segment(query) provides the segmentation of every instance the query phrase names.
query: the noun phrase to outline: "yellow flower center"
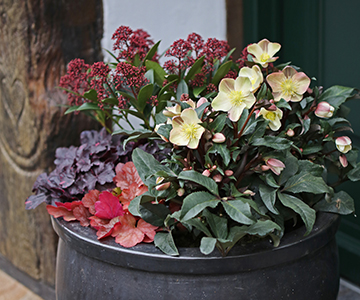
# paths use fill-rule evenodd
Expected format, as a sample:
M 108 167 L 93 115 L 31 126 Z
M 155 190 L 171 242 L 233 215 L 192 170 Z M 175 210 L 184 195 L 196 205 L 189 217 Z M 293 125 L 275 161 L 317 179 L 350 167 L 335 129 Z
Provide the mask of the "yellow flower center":
M 294 81 L 290 78 L 288 78 L 281 83 L 281 87 L 282 93 L 286 95 L 287 96 L 291 96 L 295 94 L 296 85 L 295 85 Z
M 267 60 L 270 58 L 269 54 L 266 53 L 262 53 L 260 57 L 260 61 L 263 62 L 269 61 Z
M 232 105 L 235 106 L 240 106 L 244 100 L 244 96 L 242 92 L 243 91 L 231 91 L 229 97 Z
M 187 139 L 192 139 L 196 138 L 196 134 L 199 128 L 199 125 L 195 123 L 187 124 L 186 122 L 184 125 L 183 123 L 182 129 Z
M 277 113 L 271 111 L 267 112 L 265 116 L 264 115 L 265 119 L 271 120 L 269 121 L 274 121 L 276 118 L 276 114 Z

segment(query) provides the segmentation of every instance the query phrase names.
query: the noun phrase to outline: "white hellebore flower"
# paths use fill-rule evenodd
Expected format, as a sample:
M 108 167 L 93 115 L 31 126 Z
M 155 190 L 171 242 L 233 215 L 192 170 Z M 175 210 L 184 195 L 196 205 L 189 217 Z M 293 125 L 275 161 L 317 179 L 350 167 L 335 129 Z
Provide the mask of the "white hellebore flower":
M 258 65 L 254 65 L 252 68 L 246 67 L 241 68 L 239 72 L 239 76 L 244 77 L 248 77 L 250 80 L 252 85 L 251 90 L 253 93 L 257 91 L 263 81 L 263 75 L 259 66 Z
M 238 121 L 245 107 L 248 109 L 252 107 L 256 100 L 255 96 L 251 92 L 252 85 L 250 79 L 247 77 L 243 77 L 239 76 L 236 80 L 229 78 L 222 79 L 219 86 L 219 92 L 211 104 L 214 110 L 219 111 L 228 111 L 229 119 L 234 122 Z
M 195 149 L 198 147 L 199 141 L 201 137 L 205 130 L 199 123 L 201 123 L 201 121 L 198 117 L 194 109 L 188 108 L 181 112 L 181 115 L 173 118 L 172 123 L 173 128 L 170 132 L 170 142 L 176 145 L 182 146 L 186 146 L 191 149 Z
M 350 138 L 346 136 L 344 136 L 337 138 L 335 141 L 336 147 L 340 152 L 345 154 L 352 149 L 352 142 Z
M 281 121 L 283 114 L 282 110 L 278 108 L 277 107 L 275 111 L 266 110 L 265 108 L 261 108 L 259 114 L 259 115 L 263 116 L 263 118 L 270 121 L 269 124 L 270 129 L 273 131 L 277 131 L 281 126 Z
M 281 46 L 279 43 L 274 43 L 270 42 L 266 39 L 262 39 L 259 43 L 255 44 L 252 44 L 247 47 L 247 51 L 254 56 L 253 61 L 256 63 L 262 64 L 260 65 L 265 68 L 268 66 L 268 63 L 273 62 L 279 58 L 277 57 L 272 57 L 280 50 Z

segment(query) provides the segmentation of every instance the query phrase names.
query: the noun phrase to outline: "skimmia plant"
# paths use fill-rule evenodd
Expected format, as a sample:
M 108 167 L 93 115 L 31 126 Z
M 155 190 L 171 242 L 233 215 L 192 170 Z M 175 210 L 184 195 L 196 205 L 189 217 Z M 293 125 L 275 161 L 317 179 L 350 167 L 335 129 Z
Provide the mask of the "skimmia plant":
M 346 117 L 348 109 L 342 104 L 350 98 L 358 98 L 355 89 L 335 85 L 325 90 L 299 68 L 290 63 L 275 65 L 281 45 L 264 39 L 245 48 L 239 59 L 233 59 L 231 50 L 226 42 L 211 38 L 205 41 L 197 33 L 190 34 L 186 40 L 181 39 L 174 42 L 161 58 L 158 54 L 159 43 L 153 43 L 146 32 L 122 26 L 114 33 L 114 63 L 99 62 L 89 65 L 77 58 L 68 64 L 68 73 L 62 79 L 60 85 L 68 94 L 70 106 L 66 113 L 84 111 L 101 123 L 114 138 L 121 136 L 113 153 L 119 155 L 123 151 L 127 159 L 122 161 L 115 157 L 101 161 L 111 163 L 106 180 L 100 181 L 99 164 L 89 165 L 106 152 L 94 152 L 95 157 L 86 156 L 86 162 L 74 154 L 71 158 L 57 163 L 57 176 L 61 176 L 64 164 L 69 165 L 67 172 L 73 174 L 77 166 L 83 168 L 67 184 L 69 195 L 73 184 L 79 182 L 76 197 L 51 201 L 51 189 L 44 189 L 44 177 L 33 187 L 37 194 L 28 198 L 27 205 L 30 209 L 42 202 L 47 202 L 49 214 L 69 220 L 79 220 L 83 226 L 96 228 L 99 239 L 111 235 L 120 244 L 128 248 L 140 242 L 154 242 L 156 246 L 169 255 L 178 255 L 178 246 L 198 246 L 203 254 L 210 254 L 216 247 L 225 256 L 237 242 L 269 236 L 277 247 L 290 219 L 303 221 L 308 235 L 311 231 L 318 211 L 348 214 L 355 212 L 353 200 L 346 192 L 337 190 L 337 186 L 347 180 L 356 181 L 360 179 L 360 166 L 357 162 L 357 150 L 352 149 L 352 141 L 347 135 L 352 129 Z M 58 179 L 56 192 L 63 191 L 62 181 Z M 86 177 L 93 178 L 91 189 L 86 183 Z

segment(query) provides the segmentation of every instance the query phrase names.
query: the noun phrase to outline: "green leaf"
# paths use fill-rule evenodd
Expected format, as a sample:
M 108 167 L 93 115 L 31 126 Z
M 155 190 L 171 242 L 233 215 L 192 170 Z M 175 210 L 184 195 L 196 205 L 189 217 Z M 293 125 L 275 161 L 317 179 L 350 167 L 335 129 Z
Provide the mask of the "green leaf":
M 206 88 L 206 86 L 202 86 L 200 87 L 196 87 L 193 89 L 193 93 L 195 97 L 198 97 Z
M 274 222 L 270 220 L 258 220 L 256 223 L 248 227 L 248 228 L 246 231 L 247 234 L 253 235 L 257 235 L 263 237 L 271 233 L 275 230 L 281 231 L 281 227 L 277 224 Z
M 324 181 L 322 177 L 318 177 L 311 174 L 311 173 L 306 172 L 302 172 L 299 174 L 295 175 L 288 179 L 283 190 L 288 192 L 297 193 L 306 192 L 316 194 L 327 193 L 331 193 L 331 189 L 328 186 Z
M 272 136 L 266 136 L 263 138 L 258 138 L 253 140 L 252 145 L 257 146 L 264 146 L 272 148 L 276 150 L 285 150 L 289 148 L 290 148 L 293 143 L 293 142 L 285 138 L 283 138 Z
M 155 197 L 151 196 L 148 191 L 143 194 L 134 198 L 130 203 L 128 207 L 129 212 L 134 216 L 135 216 L 141 217 L 140 210 L 139 212 L 140 204 L 141 203 L 151 202 L 155 200 Z
M 211 213 L 207 210 L 205 209 L 203 213 L 203 215 L 206 219 L 212 231 L 216 238 L 222 239 L 226 239 L 228 235 L 227 219 L 223 217 L 220 217 L 216 215 Z
M 203 237 L 201 240 L 200 249 L 201 253 L 205 254 L 203 255 L 207 255 L 211 253 L 212 253 L 215 247 L 217 240 L 216 238 L 208 237 Z
M 229 71 L 233 63 L 232 61 L 229 61 L 223 64 L 222 64 L 216 72 L 212 80 L 212 82 L 216 87 L 219 84 L 220 80 L 224 78 L 224 77 Z
M 210 102 L 206 102 L 204 103 L 199 107 L 195 108 L 195 110 L 199 119 L 201 119 L 204 112 L 207 107 L 210 106 Z
M 298 161 L 296 157 L 295 157 L 289 153 L 284 162 L 285 166 L 285 167 L 279 176 L 279 183 L 280 185 L 284 184 L 287 180 L 297 173 L 298 171 L 299 166 L 298 165 Z
M 302 220 L 303 220 L 306 227 L 306 231 L 305 235 L 308 235 L 311 231 L 315 222 L 316 215 L 315 210 L 309 207 L 308 205 L 298 198 L 294 196 L 287 194 L 278 192 L 277 194 L 280 201 L 283 205 L 291 209 L 301 216 Z
M 92 89 L 88 91 L 83 94 L 83 97 L 92 101 L 95 102 L 98 100 L 97 93 L 97 91 L 93 89 Z
M 337 193 L 328 201 L 324 198 L 324 199 L 315 204 L 314 208 L 319 211 L 331 212 L 340 214 L 345 215 L 353 213 L 355 211 L 354 202 L 354 201 L 351 196 L 344 191 L 341 191 Z
M 132 130 L 120 129 L 113 132 L 113 135 L 119 134 L 124 135 L 130 136 L 146 134 L 152 134 L 153 132 L 147 129 L 143 129 L 139 128 L 138 129 Z
M 207 207 L 215 208 L 218 204 L 221 201 L 218 199 L 213 195 L 207 192 L 205 192 L 199 191 L 201 192 L 194 192 L 188 195 L 183 201 L 180 217 L 181 222 L 191 219 L 196 216 Z
M 169 87 L 176 82 L 177 82 L 177 79 L 176 79 L 174 80 L 173 80 L 167 83 L 166 85 L 162 87 L 158 95 L 159 95 L 159 97 L 165 93 L 167 90 L 168 92 Z
M 148 202 L 139 205 L 139 212 L 140 214 L 142 219 L 148 223 L 152 224 L 152 225 L 160 227 L 164 225 L 164 222 L 166 218 L 169 214 L 171 214 L 170 210 L 164 205 L 162 204 L 155 204 Z
M 155 82 L 155 73 L 153 69 L 149 69 L 144 75 L 145 78 L 148 79 L 151 84 L 154 84 Z
M 167 75 L 164 69 L 156 62 L 148 60 L 146 60 L 145 63 L 147 70 L 153 69 L 154 70 L 154 74 L 155 82 L 160 86 L 162 86 L 165 79 L 165 75 Z
M 161 41 L 158 41 L 157 43 L 153 45 L 151 49 L 149 50 L 144 59 L 144 61 L 148 60 L 152 60 L 152 59 L 157 51 L 159 45 Z
M 214 120 L 214 121 L 209 124 L 210 129 L 215 133 L 220 132 L 222 131 L 226 123 L 227 115 L 228 114 L 219 114 Z
M 189 91 L 188 86 L 183 78 L 179 83 L 177 88 L 176 95 L 176 99 L 180 100 L 183 93 L 184 94 L 189 94 Z
M 139 175 L 143 182 L 147 185 L 154 185 L 156 180 L 152 175 L 159 171 L 165 171 L 169 176 L 176 177 L 172 170 L 165 166 L 160 164 L 153 156 L 138 148 L 136 148 L 133 152 L 132 156 L 132 160 L 137 170 Z
M 163 252 L 168 255 L 175 256 L 179 255 L 179 253 L 176 246 L 172 236 L 171 232 L 157 232 L 154 238 L 154 242 L 156 247 L 157 247 Z
M 73 105 L 75 106 L 72 106 L 66 110 L 64 114 L 66 115 L 67 114 L 74 112 L 78 110 L 79 106 Z
M 350 180 L 354 182 L 355 181 L 356 181 L 360 180 L 360 161 L 356 166 L 356 167 L 349 171 L 347 175 L 347 176 Z
M 218 195 L 218 187 L 215 181 L 212 179 L 203 175 L 200 173 L 193 170 L 185 170 L 187 171 L 183 171 L 178 175 L 178 179 L 183 180 L 187 180 L 192 181 L 206 188 L 212 193 L 216 195 Z
M 100 110 L 100 109 L 98 105 L 94 103 L 90 103 L 88 102 L 81 105 L 81 106 L 77 108 L 77 111 L 96 110 Z
M 221 202 L 226 212 L 233 220 L 242 224 L 249 225 L 253 224 L 254 222 L 249 204 L 244 202 L 240 200 L 231 200 L 227 201 L 223 201 Z
M 198 218 L 194 218 L 187 221 L 182 222 L 183 224 L 192 226 L 196 228 L 205 234 L 206 236 L 211 237 L 212 237 L 212 235 L 208 228 L 207 228 L 206 224 L 203 223 L 206 221 L 203 221 Z
M 273 188 L 263 184 L 260 184 L 259 187 L 260 196 L 267 209 L 274 214 L 277 215 L 279 214 L 278 210 L 275 208 L 276 194 L 277 189 Z
M 194 63 L 190 69 L 185 77 L 185 81 L 188 82 L 190 80 L 194 79 L 195 75 L 201 71 L 202 65 L 205 58 L 205 56 L 202 56 L 194 62 Z
M 228 166 L 229 164 L 231 159 L 231 155 L 229 150 L 227 147 L 226 143 L 214 143 L 212 147 L 208 150 L 208 153 L 215 153 L 219 154 L 222 158 L 223 160 L 224 166 Z
M 305 155 L 307 155 L 320 152 L 321 150 L 322 152 L 323 146 L 321 145 L 308 145 L 304 147 L 303 148 L 302 154 Z
M 336 85 L 327 89 L 323 92 L 319 98 L 318 102 L 325 101 L 329 103 L 331 105 L 336 109 L 340 107 L 340 105 L 344 103 L 347 99 L 351 97 L 355 89 L 353 88 L 345 87 L 337 85 Z
M 169 139 L 170 133 L 170 132 L 172 129 L 172 125 L 170 124 L 164 124 L 166 125 L 161 125 L 157 130 L 157 134 L 162 136 L 166 138 L 167 139 Z
M 285 108 L 287 109 L 292 110 L 291 106 L 289 104 L 286 100 L 282 99 L 279 100 L 281 101 L 276 102 L 276 106 L 279 108 Z
M 318 177 L 322 176 L 324 169 L 323 167 L 308 160 L 299 160 L 298 163 L 298 169 L 302 172 L 310 173 L 311 174 Z
M 152 95 L 154 85 L 152 84 L 148 84 L 140 89 L 138 96 L 138 106 L 141 112 L 143 112 L 144 109 L 148 100 L 149 100 Z
M 118 105 L 119 101 L 119 100 L 113 97 L 108 97 L 110 98 L 103 99 L 102 102 L 107 104 L 114 105 Z

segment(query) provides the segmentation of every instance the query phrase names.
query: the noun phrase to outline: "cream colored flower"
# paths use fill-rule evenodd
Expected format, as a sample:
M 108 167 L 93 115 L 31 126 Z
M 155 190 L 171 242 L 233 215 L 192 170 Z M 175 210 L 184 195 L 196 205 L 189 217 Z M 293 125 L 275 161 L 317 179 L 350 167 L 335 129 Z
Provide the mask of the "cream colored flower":
M 255 102 L 256 98 L 251 92 L 252 85 L 248 77 L 238 77 L 236 80 L 229 78 L 222 79 L 219 86 L 219 92 L 211 104 L 214 110 L 219 111 L 227 111 L 229 115 L 229 119 L 234 122 L 238 121 L 244 109 L 245 108 L 250 109 Z
M 173 118 L 172 123 L 173 128 L 170 132 L 170 142 L 176 145 L 182 146 L 186 146 L 191 149 L 195 149 L 198 147 L 199 141 L 201 137 L 205 130 L 199 123 L 201 123 L 201 121 L 198 117 L 194 109 L 188 108 L 181 112 L 181 115 Z
M 271 74 L 267 76 L 267 80 L 272 89 L 274 101 L 278 101 L 282 98 L 287 101 L 298 102 L 302 100 L 304 94 L 307 90 L 310 84 L 310 78 L 306 76 L 306 74 L 302 72 L 297 72 L 293 67 L 287 66 L 281 71 Z
M 250 80 L 252 85 L 251 90 L 253 93 L 257 91 L 263 81 L 263 75 L 259 66 L 258 65 L 254 65 L 252 68 L 246 67 L 241 68 L 239 72 L 239 76 L 246 77 L 248 77 Z
M 258 43 L 256 44 L 252 44 L 247 47 L 247 51 L 254 56 L 253 61 L 256 63 L 262 64 L 260 65 L 265 68 L 268 66 L 268 63 L 273 62 L 279 58 L 277 57 L 272 57 L 280 50 L 281 46 L 279 43 L 272 43 L 267 40 L 268 39 L 263 39 Z
M 346 136 L 341 136 L 343 137 L 340 137 L 335 140 L 336 148 L 341 152 L 345 154 L 352 149 L 352 142 L 350 138 Z
M 270 129 L 273 131 L 277 131 L 281 126 L 281 121 L 283 114 L 282 110 L 278 108 L 277 107 L 275 111 L 267 110 L 265 108 L 261 108 L 259 114 L 259 115 L 263 116 L 263 118 L 270 121 L 269 124 Z
M 174 105 L 176 106 L 170 107 L 166 107 L 163 112 L 163 113 L 166 117 L 170 117 L 171 118 L 177 116 L 179 116 L 181 113 L 181 106 L 178 104 Z

